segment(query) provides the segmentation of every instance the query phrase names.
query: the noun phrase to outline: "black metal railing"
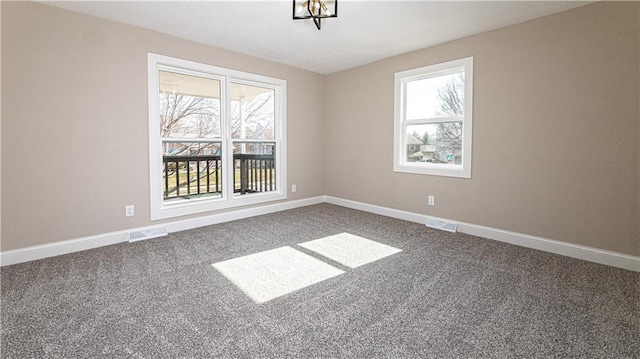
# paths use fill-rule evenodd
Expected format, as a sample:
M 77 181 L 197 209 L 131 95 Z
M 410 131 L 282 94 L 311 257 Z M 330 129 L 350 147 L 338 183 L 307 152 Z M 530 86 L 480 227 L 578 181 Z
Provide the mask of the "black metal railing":
M 180 198 L 192 198 L 218 194 L 222 194 L 222 160 L 220 155 L 168 155 L 163 157 L 163 195 L 165 200 Z M 276 190 L 275 155 L 233 154 L 234 192 L 242 194 L 272 191 Z
M 275 176 L 275 161 L 273 155 L 239 154 L 234 154 L 234 168 L 240 168 L 240 181 L 235 181 L 234 175 L 234 192 L 244 194 L 249 193 L 274 191 L 276 189 Z

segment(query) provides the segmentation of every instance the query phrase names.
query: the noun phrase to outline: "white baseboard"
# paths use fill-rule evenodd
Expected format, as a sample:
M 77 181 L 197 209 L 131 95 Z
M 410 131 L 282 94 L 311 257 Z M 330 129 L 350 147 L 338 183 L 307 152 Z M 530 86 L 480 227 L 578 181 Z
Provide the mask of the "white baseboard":
M 385 216 L 422 224 L 426 223 L 427 216 L 425 215 L 399 210 L 355 201 L 329 196 L 324 196 L 326 203 L 334 204 L 340 206 L 359 210 Z
M 490 239 L 607 265 L 633 271 L 640 272 L 640 257 L 564 242 L 462 222 L 448 219 L 444 220 L 458 223 L 458 231 L 464 233 Z M 169 233 L 271 213 L 325 202 L 333 204 L 421 224 L 425 224 L 427 219 L 426 215 L 410 212 L 329 196 L 319 196 L 310 198 L 236 210 L 192 219 L 163 223 Z M 0 252 L 0 266 L 15 264 L 104 246 L 129 241 L 129 232 L 149 229 L 150 227 L 131 229 L 41 245 Z
M 0 266 L 3 266 L 31 261 L 39 259 L 77 252 L 100 247 L 127 241 L 129 240 L 128 231 L 118 231 L 109 233 L 50 243 L 10 250 L 0 252 Z
M 640 272 L 640 257 L 596 248 L 563 242 L 535 236 L 493 228 L 447 219 L 439 218 L 443 220 L 457 223 L 459 232 L 539 250 L 597 263 L 625 269 L 633 271 Z M 418 223 L 425 224 L 428 216 L 414 213 L 329 196 L 325 196 L 325 202 L 337 205 Z
M 129 242 L 129 232 L 146 230 L 153 227 L 143 227 L 108 233 L 68 240 L 0 252 L 0 266 L 4 266 L 14 264 L 91 249 L 123 242 Z M 236 210 L 193 219 L 158 224 L 167 228 L 167 232 L 171 233 L 204 226 L 266 214 L 324 202 L 324 196 L 310 198 Z

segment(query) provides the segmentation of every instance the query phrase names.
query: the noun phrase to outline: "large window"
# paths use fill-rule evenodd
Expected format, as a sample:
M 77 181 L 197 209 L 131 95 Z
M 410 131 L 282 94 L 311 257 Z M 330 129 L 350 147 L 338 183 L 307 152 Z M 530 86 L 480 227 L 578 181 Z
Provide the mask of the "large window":
M 395 74 L 395 116 L 394 171 L 469 178 L 471 177 L 472 98 L 473 88 L 473 57 L 462 59 L 401 72 Z
M 149 93 L 151 220 L 160 219 L 230 207 L 258 203 L 286 198 L 286 156 L 284 138 L 286 85 L 285 81 L 153 54 L 148 54 Z

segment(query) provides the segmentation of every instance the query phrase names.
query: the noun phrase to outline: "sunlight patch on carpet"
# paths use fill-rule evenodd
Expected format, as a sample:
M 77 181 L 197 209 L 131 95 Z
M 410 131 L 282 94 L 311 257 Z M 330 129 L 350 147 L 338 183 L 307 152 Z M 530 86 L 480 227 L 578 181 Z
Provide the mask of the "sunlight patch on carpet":
M 339 275 L 345 272 L 290 247 L 281 247 L 274 249 L 213 264 L 211 265 L 233 283 L 249 297 L 257 303 L 262 303 Z
M 339 234 L 299 244 L 298 245 L 335 261 L 350 268 L 355 268 L 391 255 L 402 251 L 401 250 L 378 242 L 347 233 Z

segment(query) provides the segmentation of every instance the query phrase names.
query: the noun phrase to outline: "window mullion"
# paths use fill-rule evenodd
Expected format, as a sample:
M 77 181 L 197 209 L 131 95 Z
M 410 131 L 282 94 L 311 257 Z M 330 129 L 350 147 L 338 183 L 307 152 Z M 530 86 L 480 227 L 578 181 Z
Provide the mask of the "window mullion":
M 273 143 L 278 142 L 277 139 L 245 139 L 235 138 L 231 140 L 235 143 Z
M 223 142 L 223 138 L 173 138 L 175 137 L 169 138 L 164 137 L 160 139 L 163 141 L 161 142 L 173 142 L 194 143 L 208 143 Z
M 233 198 L 234 190 L 234 185 L 235 165 L 233 159 L 233 142 L 231 139 L 232 124 L 231 113 L 231 76 L 226 76 L 222 82 L 222 99 L 224 111 L 223 121 L 223 135 L 223 176 L 225 179 L 223 182 L 223 188 L 224 197 L 230 200 Z
M 408 125 L 416 125 L 425 124 L 442 123 L 463 122 L 464 118 L 463 116 L 457 116 L 455 117 L 445 117 L 431 118 L 419 119 L 405 120 L 405 124 Z

